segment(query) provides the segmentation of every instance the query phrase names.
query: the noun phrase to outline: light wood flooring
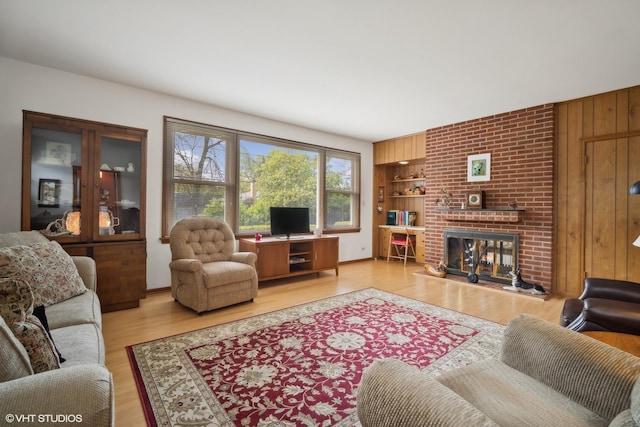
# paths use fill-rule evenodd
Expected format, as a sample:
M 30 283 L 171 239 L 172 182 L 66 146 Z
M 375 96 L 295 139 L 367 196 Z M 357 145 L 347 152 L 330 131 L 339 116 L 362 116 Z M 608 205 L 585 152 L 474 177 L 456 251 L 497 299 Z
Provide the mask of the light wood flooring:
M 116 426 L 138 426 L 146 424 L 130 366 L 125 350 L 126 346 L 261 314 L 320 299 L 357 290 L 373 287 L 390 292 L 504 324 L 520 313 L 528 313 L 558 324 L 564 298 L 552 295 L 546 300 L 446 279 L 413 274 L 422 268 L 417 264 L 409 264 L 404 268 L 402 263 L 371 260 L 340 265 L 339 277 L 332 270 L 319 274 L 267 282 L 260 285 L 258 297 L 251 303 L 246 303 L 199 315 L 173 301 L 169 291 L 151 292 L 138 308 L 103 314 L 103 331 L 105 339 L 107 368 L 112 372 L 115 385 Z

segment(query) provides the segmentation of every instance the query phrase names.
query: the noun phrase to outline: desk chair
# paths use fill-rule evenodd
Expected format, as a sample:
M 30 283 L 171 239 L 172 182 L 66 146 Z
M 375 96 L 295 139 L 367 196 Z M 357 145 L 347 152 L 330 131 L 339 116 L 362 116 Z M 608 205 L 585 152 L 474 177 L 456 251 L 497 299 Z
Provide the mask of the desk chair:
M 407 258 L 412 258 L 415 260 L 416 256 L 415 249 L 415 235 L 410 233 L 409 229 L 402 227 L 392 228 L 391 227 L 387 254 L 387 263 L 392 258 L 403 260 L 406 267 Z

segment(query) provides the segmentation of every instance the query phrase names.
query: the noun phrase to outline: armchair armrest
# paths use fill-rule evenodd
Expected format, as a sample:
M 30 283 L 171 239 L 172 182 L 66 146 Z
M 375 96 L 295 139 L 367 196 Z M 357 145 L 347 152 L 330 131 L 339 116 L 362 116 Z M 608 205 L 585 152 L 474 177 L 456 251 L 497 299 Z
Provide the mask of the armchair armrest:
M 255 253 L 251 252 L 237 252 L 233 253 L 230 260 L 236 262 L 244 263 L 253 266 L 254 268 L 257 260 L 257 256 Z
M 203 267 L 202 262 L 196 259 L 176 259 L 178 260 L 171 261 L 169 265 L 170 269 L 172 270 L 188 272 L 203 272 Z
M 527 314 L 522 314 L 513 319 L 505 330 L 501 355 L 501 361 L 556 390 L 607 419 L 613 419 L 615 415 L 628 408 L 632 389 L 635 381 L 640 375 L 640 359 L 630 354 L 586 336 Z
M 76 420 L 82 419 L 76 424 L 104 427 L 114 426 L 114 394 L 112 378 L 110 372 L 102 365 L 79 365 L 45 372 L 1 383 L 0 388 L 0 413 L 3 419 L 8 414 L 16 416 L 33 414 L 36 418 L 19 424 L 34 426 L 52 423 L 38 422 L 38 415 L 64 415 L 77 416 Z
M 612 279 L 592 278 L 587 278 L 585 281 L 585 287 L 583 292 L 579 299 L 584 300 L 588 298 L 600 298 L 631 302 L 640 303 L 640 284 L 632 282 Z
M 393 426 L 416 427 L 435 425 L 445 426 L 452 425 L 497 426 L 493 421 L 460 396 L 445 386 L 438 382 L 436 378 L 422 372 L 417 368 L 395 359 L 384 359 L 375 362 L 365 369 L 357 394 L 357 410 L 359 420 L 363 427 L 389 427 Z
M 587 298 L 584 302 L 583 308 L 579 316 L 576 321 L 568 326 L 571 329 L 580 331 L 589 330 L 596 330 L 613 331 L 617 332 L 637 335 L 640 331 L 640 304 L 636 303 L 609 299 L 595 298 Z M 574 329 L 575 325 L 581 325 L 580 329 Z

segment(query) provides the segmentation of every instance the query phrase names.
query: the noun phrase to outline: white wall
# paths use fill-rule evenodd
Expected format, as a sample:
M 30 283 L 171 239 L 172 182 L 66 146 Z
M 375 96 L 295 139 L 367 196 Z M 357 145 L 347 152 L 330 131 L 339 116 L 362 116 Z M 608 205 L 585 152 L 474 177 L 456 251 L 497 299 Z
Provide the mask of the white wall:
M 360 233 L 340 234 L 340 262 L 371 257 L 371 222 L 373 147 L 370 142 L 329 134 L 157 93 L 17 61 L 0 56 L 0 142 L 2 149 L 0 160 L 1 177 L 0 182 L 0 233 L 20 230 L 21 170 L 22 148 L 22 111 L 27 110 L 148 129 L 147 164 L 147 280 L 149 289 L 170 286 L 170 276 L 168 266 L 170 255 L 168 244 L 161 244 L 161 204 L 163 115 L 175 117 L 282 138 L 361 153 L 361 229 Z

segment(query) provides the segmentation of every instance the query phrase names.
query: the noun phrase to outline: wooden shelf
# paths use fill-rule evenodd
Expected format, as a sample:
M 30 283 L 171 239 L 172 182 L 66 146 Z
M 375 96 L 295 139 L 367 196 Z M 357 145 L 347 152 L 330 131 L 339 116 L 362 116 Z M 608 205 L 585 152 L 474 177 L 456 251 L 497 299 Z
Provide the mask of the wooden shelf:
M 423 177 L 422 178 L 418 177 L 420 178 L 413 178 L 399 179 L 393 180 L 389 182 L 390 184 L 404 182 L 409 182 L 424 181 L 427 179 Z
M 467 222 L 491 222 L 514 223 L 520 222 L 524 216 L 524 209 L 471 209 L 449 208 L 436 208 L 435 210 L 440 213 L 443 218 L 448 221 Z
M 395 179 L 389 182 L 390 185 L 397 184 L 406 183 L 425 182 L 426 179 L 424 178 L 413 178 L 399 179 Z M 398 191 L 403 194 L 394 195 L 392 190 L 390 197 L 393 198 L 404 198 L 421 197 L 425 197 L 425 194 L 406 194 L 402 191 Z M 393 189 L 397 191 L 397 186 Z

